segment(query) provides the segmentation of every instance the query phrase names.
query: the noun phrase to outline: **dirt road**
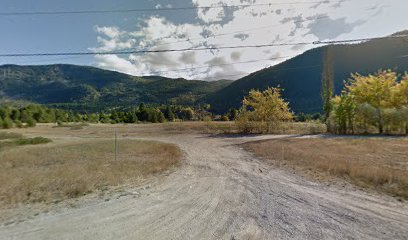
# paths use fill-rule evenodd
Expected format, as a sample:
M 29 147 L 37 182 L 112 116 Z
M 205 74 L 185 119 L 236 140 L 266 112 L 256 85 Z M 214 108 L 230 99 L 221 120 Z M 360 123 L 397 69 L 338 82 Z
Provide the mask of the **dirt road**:
M 408 239 L 408 204 L 399 202 L 391 198 L 367 194 L 361 191 L 345 189 L 311 182 L 288 172 L 271 167 L 254 158 L 240 148 L 235 144 L 257 139 L 255 138 L 220 138 L 183 134 L 174 136 L 154 137 L 154 139 L 177 143 L 186 152 L 186 161 L 184 165 L 169 175 L 142 188 L 130 190 L 131 194 L 106 201 L 99 201 L 76 208 L 68 208 L 60 211 L 41 214 L 30 220 L 14 224 L 0 226 L 0 239 L 193 239 Z

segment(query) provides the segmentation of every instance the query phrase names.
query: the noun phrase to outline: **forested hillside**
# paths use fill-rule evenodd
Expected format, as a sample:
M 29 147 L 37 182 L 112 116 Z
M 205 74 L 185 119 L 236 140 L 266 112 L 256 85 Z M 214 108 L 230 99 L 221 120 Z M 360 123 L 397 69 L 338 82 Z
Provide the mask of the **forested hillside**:
M 243 98 L 252 89 L 264 90 L 268 87 L 275 87 L 279 86 L 284 89 L 283 93 L 283 97 L 290 102 L 291 109 L 298 113 L 300 112 L 309 113 L 318 112 L 322 110 L 321 90 L 321 82 L 324 58 L 324 54 L 328 47 L 326 46 L 310 50 L 296 57 L 277 65 L 251 74 L 235 82 L 223 89 L 206 97 L 203 101 L 210 103 L 215 111 L 221 113 L 226 111 L 232 107 L 239 107 Z M 391 69 L 401 74 L 408 70 L 408 57 L 402 57 L 408 54 L 408 37 L 406 38 L 391 38 L 371 41 L 358 44 L 338 45 L 330 46 L 333 58 L 334 86 L 335 93 L 338 94 L 344 86 L 344 81 L 348 79 L 351 73 L 356 73 L 367 74 L 376 72 L 380 69 Z M 400 35 L 408 33 L 408 32 L 399 32 Z
M 112 71 L 104 70 L 92 67 L 68 65 L 27 66 L 4 65 L 0 67 L 0 97 L 17 100 L 22 100 L 74 110 L 85 111 L 99 111 L 107 108 L 116 107 L 129 107 L 140 103 L 155 104 L 194 105 L 197 100 L 230 84 L 230 81 L 218 81 L 214 82 L 198 81 L 191 81 L 183 79 L 172 79 L 161 77 L 136 77 Z
M 153 105 L 165 104 L 191 106 L 210 103 L 212 112 L 223 114 L 231 108 L 240 108 L 243 98 L 252 89 L 263 90 L 267 88 L 280 86 L 283 90 L 283 96 L 290 104 L 290 108 L 297 113 L 313 113 L 322 111 L 321 91 L 323 66 L 325 61 L 324 56 L 330 46 L 334 79 L 334 93 L 338 94 L 351 73 L 371 74 L 381 69 L 390 69 L 401 74 L 408 70 L 408 38 L 387 38 L 356 44 L 326 46 L 313 49 L 275 66 L 256 72 L 234 82 L 223 80 L 213 82 L 178 79 L 171 79 L 159 76 L 147 77 L 136 77 L 121 73 L 86 66 L 64 65 L 28 66 L 6 65 L 0 66 L 0 98 L 33 102 L 70 110 L 96 112 L 117 107 L 126 108 L 142 103 Z M 407 34 L 407 32 L 401 32 L 397 34 Z

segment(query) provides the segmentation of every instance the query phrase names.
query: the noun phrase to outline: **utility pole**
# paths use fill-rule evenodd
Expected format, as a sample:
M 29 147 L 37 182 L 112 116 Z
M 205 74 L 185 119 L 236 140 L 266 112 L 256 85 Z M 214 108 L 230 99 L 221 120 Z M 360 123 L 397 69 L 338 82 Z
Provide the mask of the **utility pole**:
M 115 128 L 115 134 L 114 132 L 115 136 L 114 145 L 115 150 L 114 148 L 115 154 L 114 152 L 115 156 L 115 163 L 117 160 L 117 132 Z

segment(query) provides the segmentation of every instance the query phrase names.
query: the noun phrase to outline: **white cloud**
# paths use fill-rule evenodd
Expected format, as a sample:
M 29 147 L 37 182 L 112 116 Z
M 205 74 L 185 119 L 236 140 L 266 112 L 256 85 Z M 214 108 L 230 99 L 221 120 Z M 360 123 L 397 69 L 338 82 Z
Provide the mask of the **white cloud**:
M 116 38 L 120 36 L 120 35 L 124 33 L 125 32 L 121 32 L 117 27 L 102 27 L 96 26 L 95 29 L 96 32 L 104 35 L 111 38 Z
M 403 0 L 390 0 L 385 4 L 379 0 L 356 0 L 350 1 L 344 0 L 334 4 L 330 2 L 321 4 L 303 4 L 295 5 L 287 4 L 259 7 L 251 7 L 228 9 L 224 8 L 202 9 L 197 10 L 197 20 L 181 24 L 172 22 L 165 18 L 157 15 L 150 16 L 132 32 L 125 32 L 116 27 L 96 27 L 98 46 L 93 50 L 104 50 L 108 51 L 132 48 L 157 50 L 168 49 L 177 49 L 208 46 L 228 46 L 251 45 L 274 43 L 309 42 L 333 38 L 340 39 L 381 36 L 390 34 L 408 27 L 408 22 L 400 19 L 406 16 L 401 5 L 408 7 L 408 3 Z M 97 57 L 98 66 L 139 75 L 164 71 L 162 75 L 169 77 L 182 77 L 190 79 L 206 79 L 223 78 L 236 79 L 244 75 L 285 60 L 286 59 L 275 60 L 276 56 L 293 56 L 316 46 L 308 45 L 306 46 L 287 46 L 264 48 L 249 48 L 208 51 L 136 54 L 130 56 L 102 57 Z M 195 6 L 208 6 L 231 5 L 254 3 L 258 4 L 278 2 L 283 1 L 273 0 L 191 0 Z M 169 70 L 188 68 L 199 65 L 198 69 L 175 71 Z M 217 65 L 217 61 L 222 67 L 205 68 L 201 66 Z M 244 64 L 230 64 L 238 62 L 252 61 L 261 60 Z M 262 59 L 274 59 L 267 61 L 261 61 Z
M 125 73 L 132 75 L 137 75 L 138 73 L 136 66 L 129 61 L 123 58 L 119 57 L 115 55 L 98 55 L 95 57 L 97 60 L 97 65 L 98 67 L 110 70 L 117 71 Z

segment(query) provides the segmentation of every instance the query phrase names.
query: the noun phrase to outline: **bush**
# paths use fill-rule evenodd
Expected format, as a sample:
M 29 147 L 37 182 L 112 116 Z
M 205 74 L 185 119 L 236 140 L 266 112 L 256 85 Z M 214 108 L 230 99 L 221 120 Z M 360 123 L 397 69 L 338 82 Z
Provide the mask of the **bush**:
M 30 118 L 28 119 L 27 120 L 27 126 L 30 127 L 35 127 L 36 125 L 36 121 L 34 119 Z
M 243 105 L 238 115 L 235 120 L 239 131 L 243 133 L 268 133 L 276 127 L 277 123 L 290 121 L 293 119 L 293 115 L 289 108 L 289 103 L 284 100 L 281 96 L 281 89 L 277 88 L 269 88 L 262 92 L 254 90 L 250 91 L 248 96 L 244 97 Z
M 12 120 L 11 119 L 7 117 L 7 118 L 4 119 L 2 123 L 2 128 L 4 129 L 8 129 L 12 128 L 13 124 Z
M 24 127 L 22 122 L 20 120 L 16 120 L 15 119 L 14 124 L 17 128 L 23 128 Z
M 32 145 L 43 144 L 52 142 L 53 141 L 47 138 L 41 137 L 36 137 L 34 138 L 23 138 L 15 140 L 15 143 L 18 145 Z
M 229 119 L 226 115 L 222 115 L 224 116 L 221 116 L 220 120 L 223 121 L 229 121 Z

